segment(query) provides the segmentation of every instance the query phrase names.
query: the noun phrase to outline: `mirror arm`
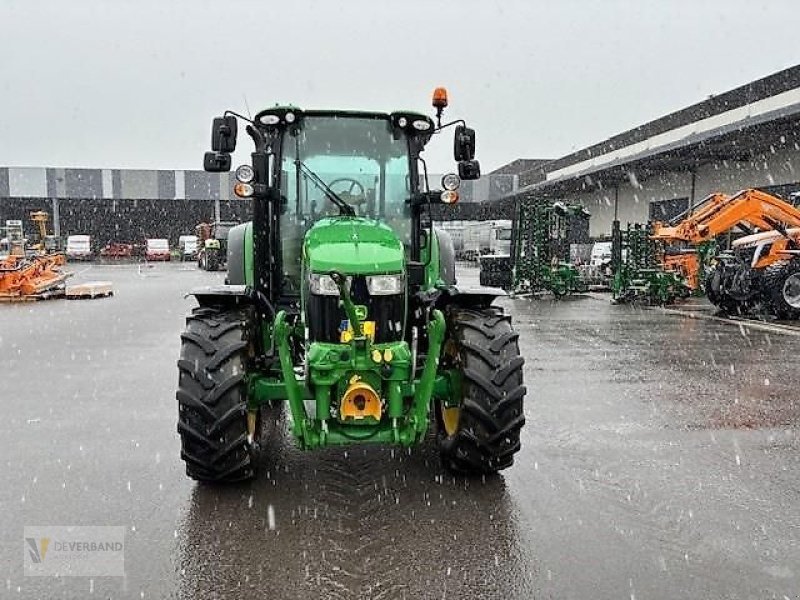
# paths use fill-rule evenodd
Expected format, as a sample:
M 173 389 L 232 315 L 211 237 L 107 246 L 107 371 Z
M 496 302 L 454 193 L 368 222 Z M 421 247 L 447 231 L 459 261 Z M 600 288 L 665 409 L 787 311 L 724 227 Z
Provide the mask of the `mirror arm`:
M 462 119 L 458 119 L 447 123 L 443 124 L 445 125 L 440 125 L 434 129 L 434 133 L 438 133 L 448 127 L 455 125 L 461 125 L 466 127 L 466 122 Z
M 226 110 L 223 114 L 223 116 L 226 116 L 231 115 L 244 121 L 254 125 L 255 124 L 253 120 L 235 112 L 230 110 Z

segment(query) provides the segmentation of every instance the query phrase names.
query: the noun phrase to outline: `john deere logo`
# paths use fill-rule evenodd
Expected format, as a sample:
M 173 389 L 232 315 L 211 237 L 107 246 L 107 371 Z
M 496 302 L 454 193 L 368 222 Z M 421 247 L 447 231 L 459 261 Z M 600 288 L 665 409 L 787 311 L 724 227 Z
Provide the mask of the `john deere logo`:
M 355 305 L 355 310 L 357 318 L 361 321 L 365 320 L 367 318 L 368 312 L 366 305 Z
M 38 564 L 44 561 L 48 548 L 50 542 L 50 538 L 40 538 L 37 540 L 36 538 L 26 537 L 25 540 L 28 547 L 28 552 L 32 562 Z

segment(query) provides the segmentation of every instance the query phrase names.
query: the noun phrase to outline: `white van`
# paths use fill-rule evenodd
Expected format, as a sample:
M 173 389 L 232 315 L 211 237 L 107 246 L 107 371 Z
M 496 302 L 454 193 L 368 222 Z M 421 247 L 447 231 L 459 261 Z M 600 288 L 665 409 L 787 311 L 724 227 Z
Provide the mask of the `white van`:
M 171 257 L 168 240 L 163 238 L 151 238 L 146 240 L 145 257 L 147 261 L 170 261 Z
M 609 242 L 595 242 L 592 247 L 589 266 L 597 268 L 603 267 L 608 265 L 611 263 L 612 255 L 612 242 L 608 241 Z
M 493 222 L 490 240 L 490 253 L 495 255 L 510 256 L 511 252 L 512 224 L 511 220 L 498 220 Z
M 194 235 L 181 235 L 179 238 L 178 245 L 180 252 L 180 259 L 183 261 L 187 260 L 191 261 L 195 259 L 197 255 L 198 245 L 198 238 Z
M 65 253 L 68 260 L 92 260 L 93 256 L 91 249 L 91 240 L 89 235 L 71 235 L 67 237 Z

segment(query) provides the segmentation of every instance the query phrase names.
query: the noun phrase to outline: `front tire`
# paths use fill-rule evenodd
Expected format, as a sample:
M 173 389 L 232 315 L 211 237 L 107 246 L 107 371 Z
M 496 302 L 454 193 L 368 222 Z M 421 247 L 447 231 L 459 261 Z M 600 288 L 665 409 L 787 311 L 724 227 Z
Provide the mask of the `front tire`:
M 215 271 L 219 270 L 219 262 L 220 264 L 219 257 L 217 251 L 207 253 L 207 271 Z
M 764 274 L 764 287 L 765 295 L 775 316 L 779 319 L 800 319 L 800 259 L 791 261 L 779 261 L 766 268 Z
M 181 458 L 185 461 L 187 475 L 195 480 L 210 482 L 234 482 L 252 478 L 254 474 L 251 438 L 248 429 L 246 387 L 245 380 L 250 346 L 248 328 L 252 314 L 251 310 L 223 311 L 201 307 L 195 309 L 187 319 L 186 328 L 182 336 L 182 348 L 178 362 L 179 378 L 177 397 L 179 408 L 178 431 L 181 438 Z
M 708 274 L 704 283 L 704 290 L 707 298 L 719 311 L 725 315 L 738 315 L 741 311 L 741 306 L 736 300 L 728 296 L 722 288 L 723 275 L 720 269 L 716 268 Z
M 448 315 L 448 336 L 443 353 L 442 367 L 458 370 L 461 374 L 461 394 L 451 408 L 437 402 L 438 442 L 443 464 L 452 471 L 469 474 L 488 474 L 507 468 L 513 464 L 514 454 L 520 450 L 520 431 L 524 424 L 523 399 L 527 390 L 524 386 L 522 369 L 524 361 L 519 352 L 518 335 L 512 327 L 510 317 L 503 314 L 502 309 L 491 307 L 486 309 L 452 308 Z

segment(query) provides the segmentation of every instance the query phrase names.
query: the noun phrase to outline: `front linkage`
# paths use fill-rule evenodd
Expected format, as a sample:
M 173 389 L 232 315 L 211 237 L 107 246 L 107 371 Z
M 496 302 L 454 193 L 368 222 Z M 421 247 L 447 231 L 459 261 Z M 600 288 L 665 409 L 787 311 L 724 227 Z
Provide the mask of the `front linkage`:
M 357 310 L 344 286 L 340 284 L 341 302 L 350 319 L 353 334 L 347 343 L 311 343 L 307 359 L 307 379 L 297 379 L 293 364 L 290 340 L 292 330 L 283 311 L 277 314 L 273 329 L 285 391 L 293 420 L 292 431 L 301 446 L 307 448 L 338 444 L 343 445 L 365 440 L 411 446 L 423 438 L 428 428 L 430 407 L 435 388 L 441 394 L 449 395 L 449 376 L 437 374 L 438 359 L 445 334 L 445 320 L 440 310 L 433 310 L 427 326 L 428 350 L 421 377 L 413 379 L 412 353 L 405 341 L 376 344 L 363 332 Z M 271 385 L 258 376 L 253 382 L 250 409 L 254 410 L 271 395 L 259 392 L 263 384 Z M 304 399 L 315 399 L 315 414 L 311 417 L 305 409 Z M 384 411 L 390 420 L 380 419 Z M 332 404 L 332 397 L 339 401 Z

